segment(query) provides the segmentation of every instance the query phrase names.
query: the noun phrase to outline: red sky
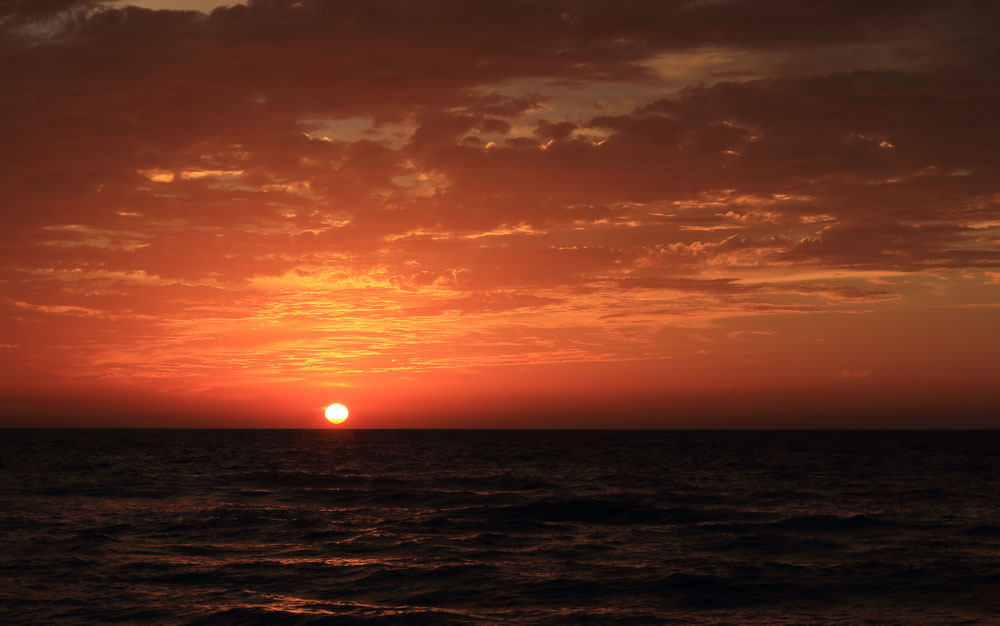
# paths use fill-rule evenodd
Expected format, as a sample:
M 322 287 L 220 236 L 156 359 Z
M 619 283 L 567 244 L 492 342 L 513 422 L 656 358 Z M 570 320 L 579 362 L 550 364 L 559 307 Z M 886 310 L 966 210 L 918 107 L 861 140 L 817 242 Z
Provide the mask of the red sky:
M 1000 371 L 1000 4 L 992 1 L 591 0 L 264 1 L 219 8 L 210 0 L 123 2 L 15 0 L 0 6 L 0 422 L 18 426 L 323 426 L 321 407 L 337 400 L 350 406 L 354 427 L 996 426 Z

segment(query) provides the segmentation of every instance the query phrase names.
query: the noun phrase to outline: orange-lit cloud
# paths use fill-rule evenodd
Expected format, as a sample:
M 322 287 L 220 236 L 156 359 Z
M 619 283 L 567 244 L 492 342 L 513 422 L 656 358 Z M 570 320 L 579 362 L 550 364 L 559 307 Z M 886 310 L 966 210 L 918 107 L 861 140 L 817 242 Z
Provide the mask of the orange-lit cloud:
M 624 425 L 756 424 L 770 409 L 792 417 L 819 403 L 836 425 L 838 411 L 891 414 L 901 425 L 915 408 L 988 414 L 998 390 L 1000 231 L 999 8 L 987 2 L 658 2 L 384 2 L 256 1 L 208 10 L 207 3 L 58 1 L 10 3 L 0 10 L 0 79 L 6 87 L 0 111 L 0 362 L 9 423 L 143 423 L 313 425 L 333 396 L 351 403 L 355 426 L 502 425 L 511 410 L 523 416 L 515 425 L 609 425 L 596 416 L 617 410 Z

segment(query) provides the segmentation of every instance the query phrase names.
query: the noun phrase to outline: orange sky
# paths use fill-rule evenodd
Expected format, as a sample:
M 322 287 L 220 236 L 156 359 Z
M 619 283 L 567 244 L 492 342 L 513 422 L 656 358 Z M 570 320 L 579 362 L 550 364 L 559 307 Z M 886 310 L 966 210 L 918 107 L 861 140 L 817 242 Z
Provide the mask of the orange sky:
M 354 427 L 996 426 L 1000 378 L 1000 4 L 974 0 L 950 2 L 637 1 L 262 1 L 213 10 L 214 1 L 148 0 L 141 3 L 49 0 L 5 3 L 0 13 L 0 426 L 323 426 L 322 407 L 337 400 L 351 406 Z

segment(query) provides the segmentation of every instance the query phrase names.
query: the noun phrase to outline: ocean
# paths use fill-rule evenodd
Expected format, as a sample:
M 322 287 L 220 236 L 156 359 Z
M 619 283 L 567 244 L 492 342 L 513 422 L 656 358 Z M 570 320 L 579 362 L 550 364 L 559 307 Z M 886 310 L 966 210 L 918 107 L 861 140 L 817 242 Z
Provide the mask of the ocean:
M 751 624 L 1000 624 L 1000 431 L 368 431 L 326 430 L 0 430 L 0 622 L 7 624 L 328 624 L 332 625 Z

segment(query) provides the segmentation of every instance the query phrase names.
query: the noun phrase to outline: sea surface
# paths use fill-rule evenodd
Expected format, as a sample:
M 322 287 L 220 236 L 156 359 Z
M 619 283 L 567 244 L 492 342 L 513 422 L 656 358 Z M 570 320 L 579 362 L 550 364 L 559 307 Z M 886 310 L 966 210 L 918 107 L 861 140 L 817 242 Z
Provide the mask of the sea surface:
M 0 430 L 0 624 L 327 624 L 336 625 L 733 624 L 1000 624 L 1000 432 L 646 431 L 78 430 Z

